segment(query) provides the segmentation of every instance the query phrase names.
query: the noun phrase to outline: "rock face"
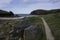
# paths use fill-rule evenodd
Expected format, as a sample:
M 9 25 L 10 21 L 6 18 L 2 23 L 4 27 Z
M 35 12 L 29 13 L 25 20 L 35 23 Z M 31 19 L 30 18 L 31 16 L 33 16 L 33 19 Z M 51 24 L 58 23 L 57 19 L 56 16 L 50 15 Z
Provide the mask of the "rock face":
M 30 26 L 24 30 L 24 40 L 40 40 L 42 35 L 42 31 L 40 27 L 37 25 L 32 25 Z
M 10 36 L 10 40 L 14 40 L 12 39 L 17 40 L 20 38 L 22 39 L 20 40 L 23 40 L 24 30 L 26 28 L 30 26 L 31 24 L 28 22 L 27 21 L 25 18 L 24 20 L 18 23 L 11 33 L 12 36 Z
M 13 36 L 10 36 L 10 40 L 19 40 L 20 37 L 21 39 L 22 40 L 40 40 L 40 39 L 42 35 L 42 30 L 39 25 L 33 24 L 29 22 L 27 22 L 29 21 L 24 19 L 23 21 L 18 24 L 17 25 L 13 30 L 11 34 Z

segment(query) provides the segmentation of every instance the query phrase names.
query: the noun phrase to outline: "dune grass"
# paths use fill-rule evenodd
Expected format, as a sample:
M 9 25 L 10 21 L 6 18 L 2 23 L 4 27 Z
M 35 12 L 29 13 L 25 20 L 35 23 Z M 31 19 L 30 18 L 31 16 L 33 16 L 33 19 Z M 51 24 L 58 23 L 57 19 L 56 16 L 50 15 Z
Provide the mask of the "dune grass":
M 44 16 L 44 17 L 50 28 L 54 37 L 55 37 L 55 40 L 60 40 L 60 14 L 51 14 Z

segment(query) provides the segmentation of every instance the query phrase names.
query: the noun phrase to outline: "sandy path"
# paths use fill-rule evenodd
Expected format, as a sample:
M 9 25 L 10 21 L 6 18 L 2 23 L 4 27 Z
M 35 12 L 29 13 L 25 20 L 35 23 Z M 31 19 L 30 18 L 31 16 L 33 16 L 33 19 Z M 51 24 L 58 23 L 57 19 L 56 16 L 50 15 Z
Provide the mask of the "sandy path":
M 45 27 L 46 35 L 47 40 L 54 40 L 54 38 L 48 25 L 43 17 L 41 17 L 41 18 L 43 22 Z

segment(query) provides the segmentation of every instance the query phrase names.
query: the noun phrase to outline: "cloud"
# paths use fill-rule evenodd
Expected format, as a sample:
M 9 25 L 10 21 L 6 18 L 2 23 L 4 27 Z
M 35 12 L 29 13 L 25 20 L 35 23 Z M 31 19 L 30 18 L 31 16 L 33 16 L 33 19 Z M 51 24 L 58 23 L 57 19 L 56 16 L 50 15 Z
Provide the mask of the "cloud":
M 44 3 L 45 2 L 56 3 L 60 2 L 60 0 L 23 0 L 23 2 L 28 3 L 33 3 L 37 2 Z
M 23 2 L 27 3 L 28 2 L 30 1 L 28 0 L 23 0 Z
M 24 3 L 34 3 L 32 4 L 37 3 L 42 3 L 49 2 L 49 0 L 23 0 Z
M 57 3 L 60 2 L 60 0 L 49 0 L 49 2 L 53 3 Z
M 1 8 L 9 4 L 12 0 L 0 0 L 0 8 Z

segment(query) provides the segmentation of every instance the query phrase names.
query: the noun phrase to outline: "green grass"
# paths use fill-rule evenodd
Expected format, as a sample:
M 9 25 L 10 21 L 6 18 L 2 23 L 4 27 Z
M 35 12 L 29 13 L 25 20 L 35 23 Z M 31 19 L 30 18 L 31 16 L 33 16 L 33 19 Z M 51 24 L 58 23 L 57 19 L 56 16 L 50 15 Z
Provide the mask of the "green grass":
M 31 17 L 27 18 L 30 19 L 28 21 L 34 24 L 39 24 L 43 31 L 43 34 L 41 40 L 46 40 L 45 29 L 42 21 L 40 17 Z
M 14 20 L 0 20 L 0 33 L 3 32 L 5 34 L 3 35 L 4 34 L 0 35 L 0 40 L 6 40 L 7 37 L 9 37 L 9 31 L 10 33 L 11 29 L 12 31 L 15 26 L 16 25 L 21 21 L 18 19 Z
M 19 20 L 0 20 L 0 30 L 4 32 L 5 32 L 6 36 L 8 35 L 8 32 L 12 30 L 15 26 L 15 25 L 19 24 L 17 23 L 21 21 Z M 34 24 L 39 24 L 39 25 L 43 30 L 43 34 L 41 38 L 41 40 L 46 40 L 45 29 L 42 21 L 40 17 L 28 17 L 28 21 Z M 1 26 L 1 24 L 2 24 L 2 25 Z
M 17 23 L 21 21 L 19 20 L 15 19 L 17 20 L 0 20 L 1 21 L 0 26 L 0 31 L 2 31 L 6 34 L 7 32 L 7 34 L 14 28 L 16 24 L 19 24 Z
M 60 40 L 60 14 L 50 14 L 48 15 L 47 15 L 44 17 L 50 28 L 54 37 L 55 37 L 55 40 Z

